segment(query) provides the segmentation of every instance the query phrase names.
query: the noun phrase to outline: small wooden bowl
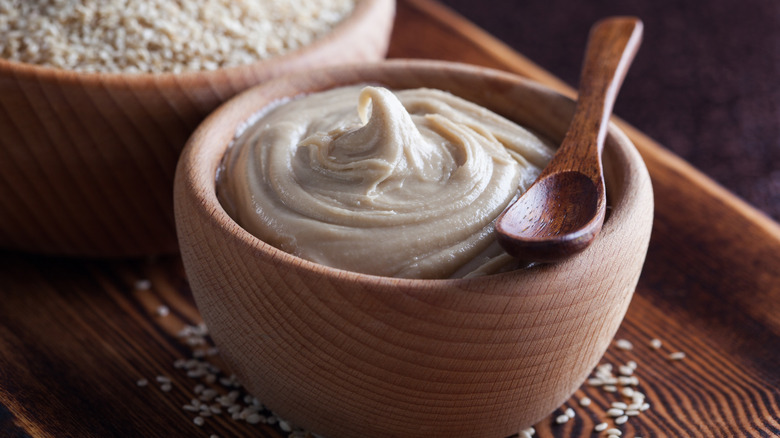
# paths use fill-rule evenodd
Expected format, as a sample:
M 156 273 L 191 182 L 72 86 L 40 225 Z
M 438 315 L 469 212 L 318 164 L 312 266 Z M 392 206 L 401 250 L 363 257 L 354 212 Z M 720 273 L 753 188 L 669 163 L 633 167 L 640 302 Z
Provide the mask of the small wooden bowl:
M 0 60 L 0 228 L 0 247 L 50 254 L 92 256 L 137 256 L 177 251 L 172 196 L 173 180 L 179 153 L 196 126 L 221 103 L 243 90 L 273 77 L 306 68 L 383 59 L 388 46 L 395 8 L 394 0 L 361 0 L 353 13 L 325 37 L 300 50 L 249 65 L 212 71 L 177 74 L 112 74 L 82 73 Z
M 197 304 L 225 360 L 246 387 L 280 416 L 316 433 L 334 437 L 505 437 L 543 418 L 563 403 L 576 390 L 604 354 L 625 314 L 642 268 L 650 234 L 653 211 L 652 185 L 640 156 L 625 135 L 612 125 L 605 147 L 606 182 L 611 210 L 602 232 L 590 248 L 565 262 L 479 278 L 427 280 L 384 278 L 329 268 L 282 252 L 247 233 L 226 214 L 215 195 L 215 172 L 238 126 L 264 105 L 281 98 L 348 84 L 371 82 L 398 89 L 426 86 L 447 90 L 491 109 L 560 142 L 573 110 L 573 101 L 516 76 L 470 66 L 430 61 L 390 61 L 376 65 L 337 68 L 279 79 L 247 91 L 218 109 L 196 130 L 182 156 L 175 180 L 175 212 L 184 264 Z

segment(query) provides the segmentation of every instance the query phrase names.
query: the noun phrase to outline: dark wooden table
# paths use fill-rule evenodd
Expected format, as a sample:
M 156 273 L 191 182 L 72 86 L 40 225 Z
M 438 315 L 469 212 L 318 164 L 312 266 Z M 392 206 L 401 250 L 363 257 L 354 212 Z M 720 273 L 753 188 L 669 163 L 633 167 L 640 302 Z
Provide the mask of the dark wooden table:
M 181 332 L 200 323 L 178 256 L 146 260 L 80 260 L 51 258 L 0 252 L 0 437 L 90 437 L 289 436 L 284 424 L 250 424 L 224 413 L 204 417 L 204 425 L 195 425 L 191 399 L 205 395 L 199 384 L 225 394 L 236 389 L 241 410 L 251 405 L 222 371 L 211 384 L 197 370 L 207 362 L 219 367 L 219 356 L 211 356 L 209 339 Z M 620 121 L 644 157 L 653 180 L 656 202 L 655 225 L 646 264 L 630 308 L 617 337 L 632 342 L 633 350 L 610 347 L 603 361 L 617 366 L 633 360 L 638 364 L 634 374 L 651 408 L 620 426 L 625 436 L 688 437 L 780 436 L 780 225 L 723 188 L 641 132 Z M 527 76 L 571 95 L 572 88 L 481 29 L 432 0 L 401 0 L 390 56 L 449 59 L 503 69 Z M 610 403 L 622 396 L 585 384 L 565 406 L 536 425 L 537 437 L 592 436 L 593 426 L 604 420 Z M 574 418 L 560 425 L 554 420 L 569 406 L 575 411 Z M 648 345 L 655 337 L 664 343 L 658 351 Z M 275 421 L 267 411 L 251 419 Z M 685 359 L 668 360 L 671 353 L 685 352 Z M 589 406 L 579 406 L 579 399 L 586 396 L 593 400 Z

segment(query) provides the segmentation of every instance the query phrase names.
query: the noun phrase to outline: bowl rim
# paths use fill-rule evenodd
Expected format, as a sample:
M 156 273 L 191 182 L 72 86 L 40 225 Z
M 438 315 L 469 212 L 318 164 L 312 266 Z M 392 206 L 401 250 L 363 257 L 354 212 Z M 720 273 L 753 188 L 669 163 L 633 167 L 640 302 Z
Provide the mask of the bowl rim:
M 268 105 L 274 105 L 274 100 L 264 106 L 255 106 L 253 112 L 239 111 L 243 118 L 233 125 L 222 125 L 225 118 L 236 117 L 235 107 L 251 102 L 258 90 L 283 86 L 288 81 L 305 80 L 313 75 L 336 77 L 345 70 L 358 70 L 362 72 L 372 68 L 381 68 L 384 72 L 402 69 L 445 70 L 459 74 L 482 76 L 495 80 L 506 80 L 545 95 L 554 100 L 564 100 L 573 108 L 574 100 L 536 81 L 499 70 L 451 61 L 408 59 L 393 59 L 376 62 L 351 65 L 342 65 L 310 71 L 303 71 L 284 77 L 280 77 L 248 89 L 222 104 L 201 123 L 187 142 L 177 167 L 174 197 L 195 196 L 199 210 L 210 223 L 210 227 L 235 244 L 250 247 L 254 254 L 263 254 L 277 262 L 327 278 L 336 278 L 361 284 L 388 284 L 402 287 L 413 286 L 418 289 L 428 287 L 437 289 L 446 286 L 465 287 L 488 279 L 506 278 L 536 272 L 559 269 L 579 263 L 583 257 L 589 257 L 585 251 L 559 263 L 539 264 L 528 268 L 475 277 L 447 278 L 413 278 L 391 277 L 362 273 L 328 266 L 304 259 L 270 245 L 243 228 L 226 212 L 216 195 L 216 174 L 225 152 L 244 124 Z M 614 148 L 631 162 L 640 164 L 640 170 L 649 182 L 649 176 L 642 160 L 629 138 L 612 122 L 607 136 L 620 147 Z M 231 126 L 232 132 L 227 143 L 210 147 L 209 151 L 204 151 L 204 140 L 210 135 L 220 135 L 215 132 L 222 129 L 222 137 L 228 136 L 224 126 Z M 192 179 L 197 179 L 199 175 L 211 183 L 206 187 L 195 186 Z M 602 234 L 617 227 L 613 221 L 606 220 Z M 179 220 L 179 203 L 177 199 L 175 203 L 177 229 Z M 345 84 L 335 84 L 325 88 L 358 83 L 345 80 Z M 180 248 L 184 251 L 189 250 L 180 238 Z M 219 158 L 211 163 L 215 148 Z M 306 93 L 299 92 L 295 97 Z
M 359 29 L 362 23 L 381 10 L 386 5 L 395 4 L 395 0 L 356 0 L 355 6 L 351 13 L 325 34 L 306 45 L 279 55 L 249 63 L 211 70 L 186 70 L 178 73 L 172 72 L 141 72 L 137 73 L 123 72 L 91 72 L 72 70 L 56 67 L 11 60 L 0 57 L 0 78 L 4 75 L 12 75 L 18 78 L 27 77 L 45 81 L 50 81 L 110 84 L 147 84 L 151 82 L 162 84 L 185 81 L 189 82 L 206 81 L 212 77 L 227 75 L 238 76 L 250 74 L 259 67 L 278 66 L 295 63 L 297 59 L 307 57 L 327 50 L 332 43 L 346 38 Z

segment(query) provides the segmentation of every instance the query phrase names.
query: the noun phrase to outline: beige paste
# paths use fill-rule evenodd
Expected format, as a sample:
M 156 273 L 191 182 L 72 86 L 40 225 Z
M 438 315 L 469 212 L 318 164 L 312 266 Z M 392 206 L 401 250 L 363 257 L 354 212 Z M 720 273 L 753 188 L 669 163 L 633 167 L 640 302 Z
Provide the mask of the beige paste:
M 228 214 L 250 233 L 286 252 L 328 266 L 375 275 L 416 278 L 441 278 L 489 273 L 506 264 L 493 235 L 494 220 L 514 197 L 526 189 L 553 155 L 550 145 L 524 128 L 481 107 L 440 90 L 418 89 L 393 92 L 381 87 L 355 86 L 331 90 L 291 100 L 263 112 L 238 136 L 226 155 L 218 176 L 217 193 Z

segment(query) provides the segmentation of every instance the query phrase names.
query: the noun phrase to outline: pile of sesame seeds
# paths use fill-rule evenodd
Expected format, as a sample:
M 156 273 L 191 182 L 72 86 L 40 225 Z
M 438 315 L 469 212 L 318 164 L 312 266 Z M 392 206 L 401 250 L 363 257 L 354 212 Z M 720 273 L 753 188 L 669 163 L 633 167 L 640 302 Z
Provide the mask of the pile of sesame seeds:
M 191 1 L 167 0 L 0 0 L 0 58 L 21 62 L 78 71 L 97 72 L 151 73 L 211 70 L 245 64 L 283 54 L 309 44 L 327 33 L 354 10 L 355 0 L 256 0 L 252 1 L 206 0 Z

